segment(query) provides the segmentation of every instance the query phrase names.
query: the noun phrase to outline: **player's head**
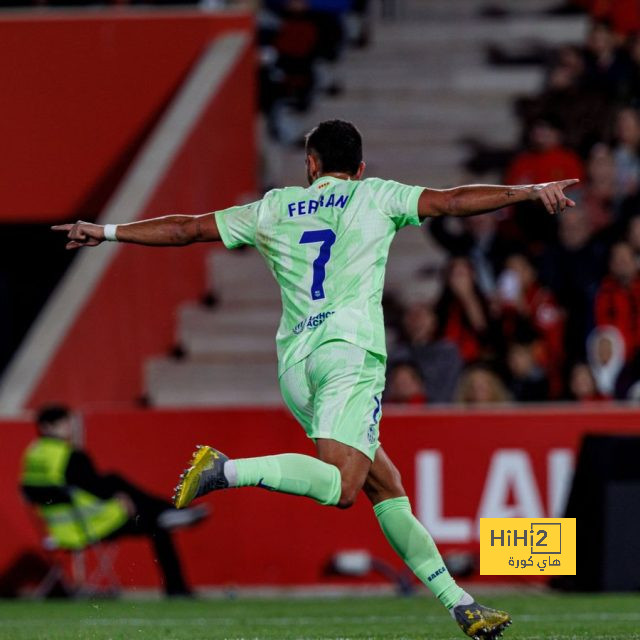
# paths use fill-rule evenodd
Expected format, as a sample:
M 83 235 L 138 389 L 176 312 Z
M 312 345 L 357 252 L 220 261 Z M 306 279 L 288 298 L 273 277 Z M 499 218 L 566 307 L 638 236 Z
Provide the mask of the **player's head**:
M 72 438 L 73 425 L 71 412 L 66 406 L 60 405 L 48 405 L 43 407 L 38 411 L 37 420 L 37 427 L 39 435 L 69 440 Z
M 323 121 L 308 133 L 305 140 L 307 175 L 310 184 L 321 175 L 335 173 L 343 174 L 353 179 L 359 179 L 363 174 L 365 165 L 362 159 L 362 139 L 360 133 L 352 123 L 340 120 Z

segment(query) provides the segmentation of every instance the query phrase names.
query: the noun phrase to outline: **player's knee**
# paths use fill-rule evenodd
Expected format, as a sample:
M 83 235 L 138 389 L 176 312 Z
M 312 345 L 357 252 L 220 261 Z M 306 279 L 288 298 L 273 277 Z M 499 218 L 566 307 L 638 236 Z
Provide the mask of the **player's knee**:
M 360 489 L 360 487 L 355 487 L 352 483 L 348 483 L 342 482 L 342 489 L 340 499 L 337 505 L 339 509 L 347 509 L 351 507 L 355 502 Z

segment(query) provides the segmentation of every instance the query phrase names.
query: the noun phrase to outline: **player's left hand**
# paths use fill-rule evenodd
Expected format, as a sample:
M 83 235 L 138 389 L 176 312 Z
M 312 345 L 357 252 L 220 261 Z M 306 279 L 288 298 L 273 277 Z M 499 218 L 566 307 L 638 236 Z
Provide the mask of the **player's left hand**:
M 531 200 L 541 200 L 548 212 L 553 215 L 561 212 L 567 207 L 573 207 L 577 204 L 563 193 L 565 189 L 578 183 L 580 179 L 566 179 L 567 180 L 536 184 L 532 188 Z
M 66 245 L 66 249 L 75 249 L 88 246 L 91 247 L 99 245 L 105 239 L 103 226 L 79 220 L 73 224 L 54 225 L 50 228 L 54 231 L 58 231 L 67 232 L 67 237 L 69 241 Z

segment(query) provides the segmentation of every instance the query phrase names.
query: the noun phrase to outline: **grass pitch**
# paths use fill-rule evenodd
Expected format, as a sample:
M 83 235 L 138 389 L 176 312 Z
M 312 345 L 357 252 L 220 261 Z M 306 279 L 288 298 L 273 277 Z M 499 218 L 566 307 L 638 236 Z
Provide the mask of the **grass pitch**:
M 337 640 L 360 639 L 383 640 L 456 640 L 464 637 L 446 613 L 433 598 L 417 596 L 410 598 L 375 597 L 328 599 L 257 599 L 141 601 L 137 600 L 61 601 L 30 602 L 24 601 L 0 601 L 0 640 L 236 640 L 245 639 L 285 640 L 292 639 Z M 505 632 L 505 640 L 533 640 L 552 639 L 567 640 L 640 639 L 640 596 L 636 595 L 504 595 L 479 598 L 483 603 L 508 610 L 513 615 L 514 625 Z

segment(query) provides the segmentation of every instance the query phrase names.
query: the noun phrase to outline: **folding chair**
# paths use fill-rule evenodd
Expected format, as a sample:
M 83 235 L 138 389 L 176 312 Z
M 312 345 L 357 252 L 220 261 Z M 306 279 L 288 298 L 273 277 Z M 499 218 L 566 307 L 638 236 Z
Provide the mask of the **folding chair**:
M 85 523 L 79 511 L 74 509 L 75 522 L 83 531 L 89 543 L 81 549 L 68 549 L 59 546 L 54 537 L 49 534 L 46 522 L 37 511 L 37 504 L 26 499 L 30 514 L 41 539 L 41 546 L 52 566 L 49 571 L 33 591 L 32 596 L 36 598 L 46 598 L 58 584 L 62 583 L 66 589 L 76 597 L 113 597 L 119 595 L 121 587 L 114 565 L 118 552 L 117 542 L 112 540 L 98 541 L 91 541 L 86 529 Z

